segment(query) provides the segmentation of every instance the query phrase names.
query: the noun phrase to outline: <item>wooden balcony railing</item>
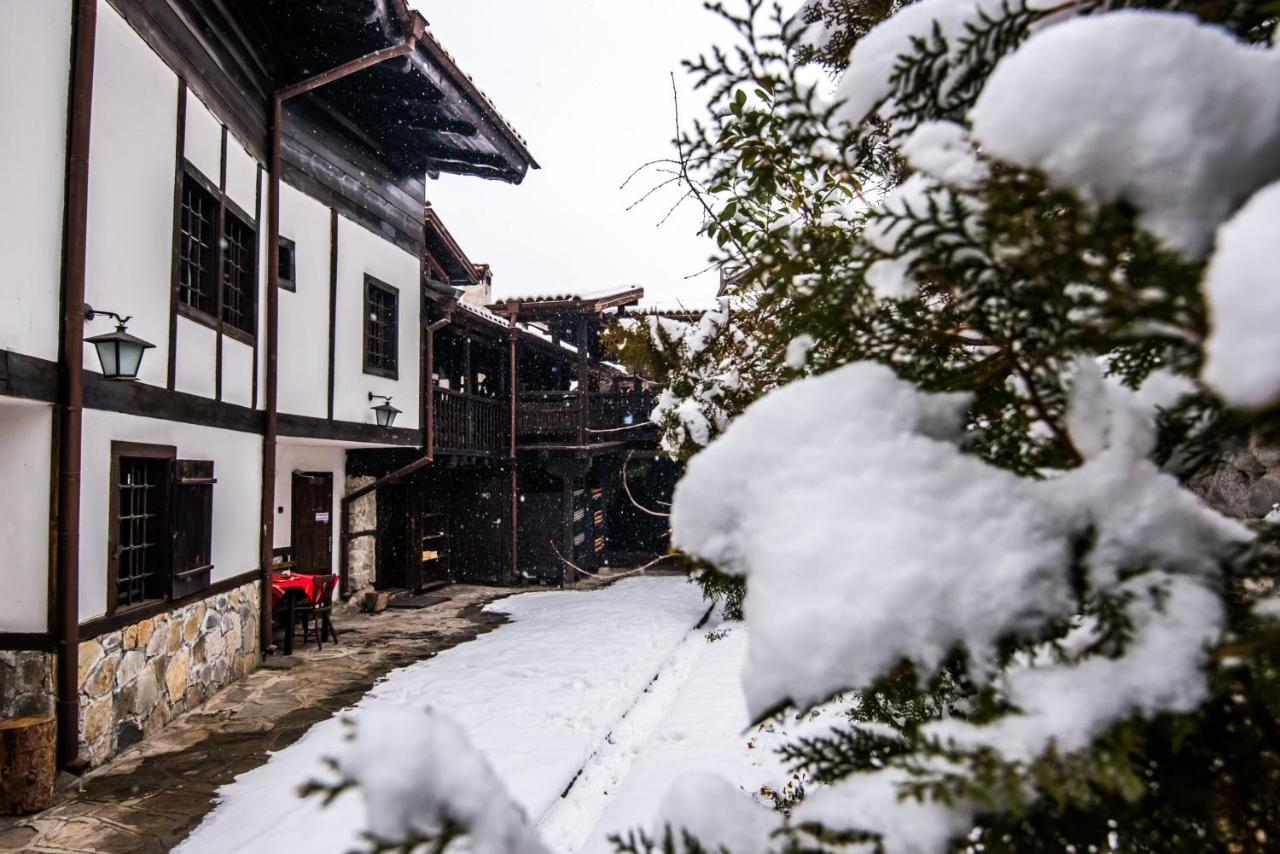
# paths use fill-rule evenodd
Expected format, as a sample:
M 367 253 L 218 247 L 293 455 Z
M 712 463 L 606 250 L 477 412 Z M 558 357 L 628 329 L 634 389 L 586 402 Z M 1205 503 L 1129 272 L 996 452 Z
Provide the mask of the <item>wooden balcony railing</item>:
M 626 434 L 592 432 L 619 428 L 645 422 L 654 406 L 653 394 L 645 392 L 590 392 L 585 425 L 583 419 L 580 392 L 525 392 L 520 395 L 517 417 L 517 442 L 521 444 L 594 443 L 625 438 Z
M 449 452 L 460 452 L 504 456 L 508 453 L 509 410 L 507 400 L 474 395 L 448 389 L 434 388 L 434 443 L 437 450 Z

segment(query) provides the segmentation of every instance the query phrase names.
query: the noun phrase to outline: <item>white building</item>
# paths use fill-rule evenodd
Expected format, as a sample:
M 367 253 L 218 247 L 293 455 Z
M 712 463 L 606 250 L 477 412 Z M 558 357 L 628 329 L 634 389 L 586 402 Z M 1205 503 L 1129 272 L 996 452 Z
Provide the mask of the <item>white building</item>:
M 0 256 L 5 259 L 0 324 L 0 717 L 58 711 L 60 761 L 99 763 L 257 665 L 265 636 L 262 564 L 280 550 L 312 569 L 341 570 L 338 522 L 349 450 L 423 447 L 424 270 L 431 261 L 425 225 L 426 176 L 451 171 L 518 183 L 534 163 L 526 147 L 401 0 L 165 0 L 25 0 L 3 4 L 0 21 Z M 135 382 L 106 380 L 90 337 L 113 331 L 114 321 L 101 314 L 86 322 L 86 306 L 126 316 L 128 333 L 150 342 Z M 370 395 L 390 396 L 403 411 L 391 429 L 377 426 Z M 272 197 L 278 184 L 279 261 L 272 273 Z M 280 136 L 273 135 L 274 93 L 284 96 Z M 295 94 L 284 88 L 308 80 L 323 84 Z M 273 175 L 273 140 L 281 156 Z

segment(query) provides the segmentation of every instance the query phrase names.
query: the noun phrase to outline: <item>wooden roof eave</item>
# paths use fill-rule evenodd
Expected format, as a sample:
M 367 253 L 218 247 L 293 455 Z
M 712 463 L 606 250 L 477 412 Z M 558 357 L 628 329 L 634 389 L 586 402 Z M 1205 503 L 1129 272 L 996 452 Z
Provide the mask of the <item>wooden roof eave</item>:
M 425 56 L 442 68 L 456 83 L 458 88 L 478 109 L 491 129 L 500 134 L 513 152 L 532 169 L 541 169 L 523 139 L 498 112 L 490 100 L 462 70 L 429 31 L 427 22 L 420 13 L 408 7 L 408 0 L 389 0 L 402 29 L 419 35 L 418 47 Z
M 546 299 L 524 298 L 509 302 L 504 300 L 489 308 L 498 313 L 509 313 L 513 308 L 521 318 L 540 318 L 557 315 L 590 314 L 600 314 L 615 308 L 636 304 L 644 297 L 644 288 L 636 287 L 618 293 L 591 299 L 584 299 L 577 297 L 562 299 Z

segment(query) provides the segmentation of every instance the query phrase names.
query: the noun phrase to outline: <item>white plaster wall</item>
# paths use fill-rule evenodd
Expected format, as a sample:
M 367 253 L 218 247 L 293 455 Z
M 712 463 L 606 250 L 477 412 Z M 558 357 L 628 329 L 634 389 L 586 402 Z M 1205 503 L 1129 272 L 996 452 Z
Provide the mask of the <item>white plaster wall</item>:
M 107 2 L 99 3 L 90 156 L 86 301 L 92 305 L 134 316 L 128 331 L 157 345 L 143 359 L 140 377 L 146 383 L 162 386 L 167 382 L 167 346 L 170 305 L 177 108 L 177 78 Z M 88 335 L 111 331 L 109 320 L 99 320 L 87 325 Z M 85 366 L 97 371 L 99 362 L 90 345 L 86 345 Z M 39 3 L 6 3 L 6 14 L 9 6 L 43 5 Z
M 226 402 L 247 407 L 252 405 L 253 347 L 225 335 L 223 339 L 222 399 Z
M 258 164 L 236 138 L 236 136 L 228 134 L 226 189 L 229 198 L 251 216 L 256 216 Z
M 296 242 L 296 292 L 280 290 L 278 409 L 282 412 L 323 418 L 327 416 L 331 218 L 330 209 L 287 184 L 282 183 L 281 202 L 281 235 Z M 344 245 L 339 239 L 340 257 Z
M 212 580 L 216 581 L 257 568 L 261 491 L 261 436 L 252 434 L 89 409 L 85 409 L 81 501 L 80 616 L 83 621 L 105 613 L 107 600 L 108 545 L 111 441 L 122 441 L 176 446 L 178 459 L 213 460 L 217 483 L 214 488 L 212 560 L 214 564 Z
M 184 156 L 215 187 L 219 185 L 221 166 L 221 147 L 222 127 L 209 109 L 196 95 L 193 91 L 187 90 L 184 142 Z
M 377 423 L 366 394 L 392 395 L 396 406 L 403 411 L 396 421 L 396 427 L 418 428 L 418 394 L 420 318 L 420 268 L 418 259 L 355 223 L 339 216 L 338 296 L 336 318 L 335 375 L 335 419 L 366 423 Z M 398 381 L 363 373 L 364 274 L 371 275 L 399 289 L 399 334 Z
M 277 447 L 276 511 L 274 531 L 274 547 L 280 548 L 292 545 L 292 477 L 294 472 L 319 473 L 330 472 L 333 476 L 333 499 L 330 517 L 333 523 L 332 573 L 338 573 L 339 548 L 337 540 L 340 535 L 340 498 L 344 488 L 346 452 L 343 448 L 326 445 L 285 444 L 283 440 Z
M 0 203 L 0 255 L 5 265 L 0 287 L 5 309 L 0 314 L 0 347 L 51 360 L 57 359 L 67 105 L 70 68 L 71 0 L 10 0 L 3 4 L 3 24 L 0 28 Z
M 209 327 L 181 315 L 177 316 L 175 344 L 177 356 L 175 363 L 175 390 L 213 398 L 216 390 L 216 332 Z M 155 358 L 157 351 L 149 351 L 143 361 L 144 371 L 149 360 Z
M 52 443 L 52 406 L 13 402 L 0 397 L 0 434 L 3 438 L 0 456 L 0 493 L 0 577 L 4 584 L 4 594 L 0 598 L 0 632 L 42 632 L 48 629 L 50 490 Z

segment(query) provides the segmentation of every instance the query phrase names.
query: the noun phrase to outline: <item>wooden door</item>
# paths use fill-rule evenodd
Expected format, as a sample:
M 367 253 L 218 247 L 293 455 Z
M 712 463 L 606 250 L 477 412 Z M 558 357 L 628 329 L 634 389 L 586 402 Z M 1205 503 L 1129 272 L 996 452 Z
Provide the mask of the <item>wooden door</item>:
M 292 484 L 292 544 L 296 571 L 304 573 L 327 574 L 332 572 L 333 523 L 332 519 L 333 477 L 331 473 L 310 473 L 294 472 Z
M 450 581 L 450 569 L 453 548 L 449 516 L 432 512 L 426 486 L 419 484 L 412 490 L 410 529 L 410 547 L 407 555 L 408 565 L 406 570 L 410 589 L 418 590 L 429 584 Z

